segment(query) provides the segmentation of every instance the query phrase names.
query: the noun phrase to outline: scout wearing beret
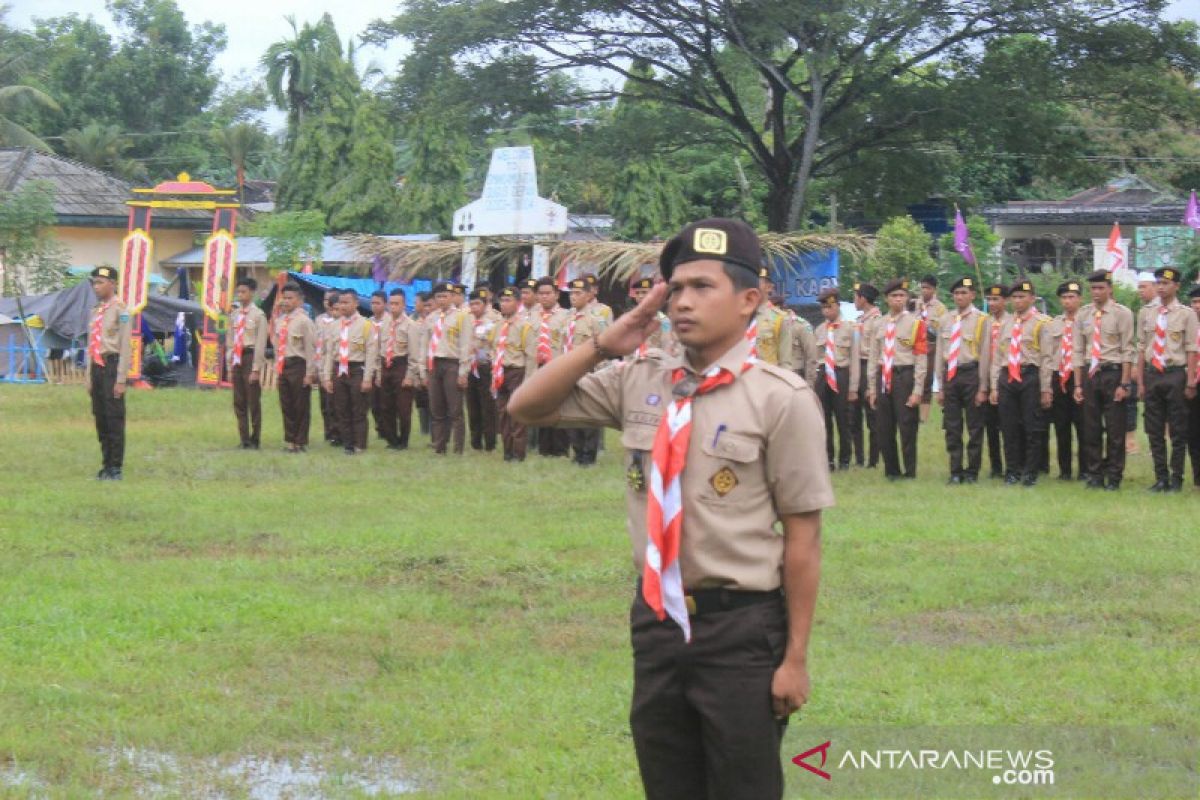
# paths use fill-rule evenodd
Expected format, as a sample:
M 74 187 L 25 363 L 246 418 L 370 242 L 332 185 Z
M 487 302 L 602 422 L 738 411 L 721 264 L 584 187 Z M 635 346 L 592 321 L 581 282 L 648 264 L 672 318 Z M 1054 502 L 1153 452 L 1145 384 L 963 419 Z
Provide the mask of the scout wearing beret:
M 94 269 L 90 274 L 92 288 L 97 300 L 90 316 L 86 365 L 86 377 L 96 429 L 102 452 L 102 466 L 96 477 L 100 480 L 121 480 L 125 445 L 125 397 L 127 377 L 131 361 L 131 315 L 125 306 L 116 296 L 118 274 L 112 267 L 102 266 Z
M 238 306 L 230 318 L 231 331 L 227 336 L 226 360 L 233 389 L 233 406 L 242 449 L 259 449 L 261 436 L 261 381 L 269 331 L 269 324 L 266 316 L 253 300 L 257 284 L 253 278 L 243 278 L 236 283 L 235 294 Z
M 855 338 L 858 344 L 859 360 L 858 382 L 852 385 L 849 395 L 850 407 L 850 428 L 856 466 L 865 466 L 872 469 L 877 466 L 879 457 L 879 442 L 876 434 L 874 410 L 867 405 L 868 376 L 871 370 L 868 362 L 870 345 L 874 335 L 874 328 L 882 317 L 876 304 L 879 294 L 878 289 L 868 282 L 856 282 L 853 286 L 854 295 L 853 300 L 858 317 L 854 324 Z M 864 428 L 866 433 L 864 442 Z
M 388 295 L 388 326 L 382 334 L 377 386 L 374 392 L 380 397 L 380 435 L 387 443 L 387 449 L 396 450 L 407 449 L 411 432 L 412 409 L 416 393 L 416 377 L 420 371 L 420 345 L 419 322 L 406 314 L 406 294 L 401 288 L 395 288 Z
M 285 450 L 290 453 L 301 453 L 307 449 L 311 412 L 311 386 L 317 382 L 319 372 L 316 355 L 316 349 L 319 336 L 316 325 L 303 309 L 303 292 L 300 285 L 288 282 L 279 293 L 279 310 L 272 318 L 271 333 L 275 356 L 274 366 L 277 376 L 277 387 L 283 423 Z
M 660 350 L 672 356 L 676 353 L 676 345 L 667 315 L 660 311 L 656 313 L 656 318 L 659 322 L 659 328 L 650 334 L 642 345 L 630 358 L 643 357 L 651 348 Z M 647 296 L 655 283 L 654 278 L 642 278 L 633 282 L 631 289 L 635 306 Z
M 375 340 L 375 349 L 377 361 L 374 367 L 375 378 L 369 395 L 371 413 L 374 419 L 376 435 L 382 440 L 387 441 L 384 426 L 384 393 L 380 388 L 381 361 L 384 339 L 391 326 L 392 319 L 389 304 L 389 297 L 386 291 L 378 290 L 371 293 L 369 303 L 371 312 L 372 334 Z
M 498 419 L 494 396 L 491 390 L 493 363 L 491 342 L 494 330 L 501 320 L 500 314 L 491 305 L 491 291 L 485 287 L 476 287 L 469 295 L 468 307 L 470 314 L 468 321 L 472 327 L 472 337 L 467 387 L 465 393 L 467 419 L 472 449 L 493 452 L 496 446 Z
M 932 399 L 932 388 L 936 371 L 936 340 L 941 320 L 948 311 L 937 295 L 938 279 L 932 275 L 926 275 L 920 281 L 920 293 L 916 300 L 916 310 L 924 325 L 928 341 L 927 354 L 927 368 L 925 382 L 922 388 L 922 400 L 919 419 L 922 423 L 928 421 Z
M 1083 329 L 1075 341 L 1076 401 L 1084 404 L 1084 458 L 1089 488 L 1115 490 L 1120 486 L 1125 466 L 1126 400 L 1130 395 L 1131 380 L 1136 354 L 1134 343 L 1134 319 L 1129 309 L 1112 299 L 1112 280 L 1110 271 L 1100 270 L 1089 275 L 1087 280 L 1093 302 L 1083 307 L 1079 314 Z
M 414 389 L 413 403 L 418 415 L 418 425 L 422 434 L 431 435 L 432 424 L 429 408 L 429 398 L 428 383 L 424 375 L 424 369 L 428 347 L 426 336 L 426 322 L 435 309 L 435 304 L 431 290 L 417 293 L 414 303 L 413 324 L 409 344 L 410 350 L 416 354 L 414 361 L 418 367 L 406 376 L 413 381 Z
M 951 290 L 954 309 L 945 313 L 938 321 L 938 334 L 936 340 L 935 369 L 938 375 L 940 390 L 937 400 L 943 409 L 945 438 L 950 470 L 949 485 L 977 482 L 982 459 L 984 408 L 987 404 L 986 380 L 981 378 L 990 368 L 990 318 L 974 306 L 977 286 L 973 277 L 962 277 L 953 284 Z M 967 455 L 965 469 L 963 465 L 963 435 L 964 423 L 967 433 Z
M 825 420 L 827 462 L 830 469 L 849 469 L 852 449 L 850 430 L 850 390 L 858 385 L 860 368 L 859 343 L 853 323 L 841 320 L 841 308 L 837 289 L 826 289 L 817 296 L 824 321 L 817 327 L 814 338 L 820 347 L 818 359 L 820 364 L 812 381 L 823 409 Z M 835 461 L 834 432 L 836 427 L 838 442 Z
M 1003 479 L 1005 474 L 998 405 L 990 400 L 994 386 L 991 382 L 991 365 L 995 364 L 999 353 L 998 344 L 1002 321 L 1008 311 L 1008 287 L 996 283 L 987 287 L 984 291 L 988 314 L 990 330 L 989 357 L 989 368 L 986 373 L 981 374 L 981 388 L 988 392 L 989 399 L 984 408 L 984 421 L 988 454 L 990 466 L 990 478 L 995 479 Z
M 564 355 L 583 346 L 600 334 L 606 326 L 602 312 L 595 308 L 595 286 L 594 276 L 586 276 L 569 281 L 569 297 L 572 308 L 560 324 L 564 326 L 560 338 Z M 602 431 L 598 426 L 586 427 L 573 427 L 566 430 L 570 447 L 573 452 L 573 462 L 582 467 L 595 465 Z
M 767 362 L 791 370 L 795 370 L 793 342 L 793 328 L 786 314 L 770 302 L 775 286 L 768 269 L 760 265 L 754 265 L 764 301 L 757 311 L 755 327 L 757 356 Z
M 1042 461 L 1043 438 L 1046 434 L 1046 414 L 1051 406 L 1054 357 L 1049 317 L 1038 312 L 1034 306 L 1036 292 L 1031 282 L 1023 279 L 1009 289 L 1013 310 L 1001 320 L 996 359 L 990 369 L 990 401 L 998 405 L 1003 435 L 1007 472 L 1005 480 L 1008 485 L 1022 484 L 1028 487 L 1036 485 Z
M 359 314 L 357 293 L 353 290 L 341 292 L 337 306 L 339 317 L 331 339 L 327 341 L 321 366 L 322 385 L 331 396 L 345 453 L 352 455 L 366 451 L 368 426 L 367 413 L 376 371 L 378 367 L 378 346 L 372 322 Z
M 571 314 L 559 306 L 559 291 L 554 279 L 547 276 L 538 280 L 536 293 L 538 304 L 530 321 L 537 335 L 536 354 L 536 364 L 540 369 L 562 353 L 563 336 L 566 328 L 566 320 Z M 569 452 L 569 439 L 567 431 L 559 428 L 535 429 L 539 455 L 546 457 L 568 456 Z
M 890 480 L 917 477 L 917 435 L 921 394 L 928 362 L 925 355 L 928 342 L 920 316 L 905 309 L 911 296 L 907 279 L 894 279 L 883 288 L 888 305 L 888 313 L 875 325 L 870 344 L 870 373 L 868 379 L 868 403 L 875 412 L 886 476 Z M 900 450 L 897 449 L 896 432 L 900 434 Z M 904 469 L 901 473 L 901 453 Z
M 1155 482 L 1149 489 L 1153 492 L 1177 492 L 1182 490 L 1184 462 L 1189 434 L 1189 403 L 1196 397 L 1197 345 L 1197 318 L 1192 309 L 1179 303 L 1177 298 L 1182 275 L 1175 267 L 1162 267 L 1154 272 L 1160 305 L 1139 310 L 1138 325 L 1139 343 L 1136 373 L 1139 394 L 1145 403 L 1145 424 L 1155 471 Z M 1169 458 L 1166 439 L 1168 425 L 1171 439 Z
M 649 797 L 780 798 L 784 789 L 779 747 L 786 720 L 809 696 L 806 651 L 817 584 L 820 512 L 834 502 L 821 439 L 821 412 L 813 390 L 795 374 L 755 358 L 747 330 L 762 300 L 756 277 L 762 254 L 754 231 L 738 220 L 710 219 L 688 225 L 661 251 L 660 268 L 667 283 L 653 287 L 643 302 L 590 342 L 555 360 L 525 383 L 512 400 L 513 414 L 533 425 L 601 424 L 619 429 L 627 452 L 628 520 L 639 581 L 631 613 L 634 672 L 631 727 L 645 794 Z M 634 352 L 657 324 L 654 314 L 669 296 L 668 312 L 684 352 L 678 358 L 655 352 L 621 366 L 592 371 L 598 363 Z
M 1072 480 L 1072 452 L 1078 452 L 1078 479 L 1087 480 L 1083 449 L 1083 406 L 1075 401 L 1074 341 L 1077 336 L 1083 335 L 1079 312 L 1082 301 L 1082 284 L 1074 279 L 1059 284 L 1057 292 L 1063 312 L 1052 320 L 1050 327 L 1052 342 L 1052 364 L 1053 368 L 1051 417 L 1054 427 L 1060 480 Z
M 323 424 L 324 440 L 332 446 L 343 447 L 342 437 L 338 427 L 337 416 L 332 407 L 332 395 L 326 391 L 319 377 L 319 365 L 324 361 L 324 355 L 339 319 L 337 306 L 341 292 L 331 289 L 326 291 L 323 298 L 324 312 L 315 319 L 316 338 L 313 358 L 309 364 L 315 382 L 318 386 L 318 397 Z
M 425 319 L 423 338 L 427 347 L 421 375 L 428 388 L 434 454 L 445 455 L 453 434 L 453 453 L 462 454 L 464 450 L 463 392 L 466 388 L 471 359 L 472 331 L 469 311 L 455 307 L 456 283 L 442 282 L 433 286 L 435 308 Z
M 499 293 L 501 322 L 492 329 L 490 343 L 492 354 L 491 392 L 494 396 L 497 410 L 500 436 L 505 461 L 525 461 L 527 448 L 527 429 L 509 411 L 508 406 L 512 396 L 527 377 L 537 369 L 537 336 L 532 324 L 520 312 L 521 304 L 518 290 L 508 286 Z
M 1188 451 L 1192 466 L 1193 484 L 1196 489 L 1200 491 L 1200 390 L 1196 396 L 1189 400 Z M 1200 326 L 1200 285 L 1196 285 L 1189 290 L 1188 297 L 1191 308 L 1197 318 Z M 1191 374 L 1190 379 L 1192 383 L 1200 382 L 1200 363 Z M 1197 350 L 1200 351 L 1200 333 L 1198 333 L 1196 341 Z

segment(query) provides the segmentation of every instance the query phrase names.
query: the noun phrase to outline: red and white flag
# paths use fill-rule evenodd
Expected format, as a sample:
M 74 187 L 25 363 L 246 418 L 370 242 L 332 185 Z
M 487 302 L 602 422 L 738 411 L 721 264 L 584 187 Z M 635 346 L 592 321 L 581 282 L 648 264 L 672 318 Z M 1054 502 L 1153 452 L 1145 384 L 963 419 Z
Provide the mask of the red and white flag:
M 1118 223 L 1114 223 L 1106 246 L 1107 262 L 1106 268 L 1113 274 L 1114 280 L 1122 269 L 1128 269 L 1128 255 L 1126 247 L 1122 239 Z

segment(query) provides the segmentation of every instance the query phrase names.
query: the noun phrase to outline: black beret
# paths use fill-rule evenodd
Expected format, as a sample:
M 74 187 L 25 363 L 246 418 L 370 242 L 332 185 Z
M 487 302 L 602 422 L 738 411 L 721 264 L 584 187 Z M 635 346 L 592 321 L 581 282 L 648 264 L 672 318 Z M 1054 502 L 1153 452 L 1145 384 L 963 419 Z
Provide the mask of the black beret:
M 476 300 L 487 301 L 490 296 L 490 291 L 486 288 L 482 287 L 478 287 L 470 292 L 469 299 L 472 300 Z
M 1200 284 L 1192 287 L 1188 294 L 1189 299 L 1195 299 L 1200 298 Z
M 987 287 L 984 294 L 988 297 L 1007 297 L 1009 293 L 1007 287 L 999 284 L 994 284 Z
M 1067 293 L 1072 293 L 1081 294 L 1081 289 L 1080 284 L 1076 281 L 1066 281 L 1059 285 L 1056 291 L 1057 296 L 1061 296 Z
M 959 279 L 952 285 L 951 290 L 952 291 L 962 288 L 969 289 L 973 291 L 977 288 L 976 284 L 973 278 L 965 276 Z
M 452 282 L 440 282 L 433 285 L 432 290 L 433 294 L 446 293 L 453 293 L 455 290 L 455 284 Z
M 936 276 L 931 275 L 927 275 L 921 279 L 920 283 L 923 285 L 927 285 L 935 288 L 939 285 Z
M 584 278 L 576 278 L 569 281 L 568 288 L 571 290 L 585 290 L 589 287 L 587 280 Z
M 499 298 L 518 298 L 518 292 L 517 288 L 513 287 L 504 287 L 499 293 Z
M 1088 275 L 1087 282 L 1090 283 L 1102 283 L 1111 284 L 1112 280 L 1111 272 L 1104 270 L 1097 270 Z
M 870 303 L 874 303 L 878 299 L 879 293 L 878 289 L 873 285 L 866 282 L 856 283 L 854 287 L 856 293 L 861 296 Z
M 817 299 L 820 304 L 824 305 L 828 304 L 833 305 L 837 305 L 839 302 L 839 295 L 837 290 L 833 288 L 829 288 L 820 292 Z
M 641 278 L 633 283 L 631 288 L 636 289 L 652 289 L 654 284 L 653 278 Z
M 1012 294 L 1018 292 L 1036 293 L 1032 283 L 1026 279 L 1015 283 L 1011 286 L 1009 292 Z
M 1179 270 L 1172 267 L 1163 267 L 1156 270 L 1154 273 L 1156 279 L 1162 279 L 1164 278 L 1173 282 L 1178 283 L 1182 280 L 1182 276 Z
M 897 278 L 888 282 L 883 289 L 883 293 L 886 295 L 899 291 L 909 292 L 909 280 L 902 278 Z
M 757 235 L 751 227 L 742 221 L 722 218 L 710 218 L 690 224 L 685 227 L 663 247 L 659 261 L 660 273 L 669 281 L 675 267 L 681 264 L 710 258 L 741 267 L 758 274 L 763 260 L 761 246 Z
M 93 269 L 90 274 L 90 278 L 101 278 L 114 281 L 118 280 L 118 273 L 113 267 L 107 266 L 100 266 Z
M 519 288 L 524 289 L 536 290 L 538 284 L 538 280 L 534 278 L 527 278 L 519 284 Z

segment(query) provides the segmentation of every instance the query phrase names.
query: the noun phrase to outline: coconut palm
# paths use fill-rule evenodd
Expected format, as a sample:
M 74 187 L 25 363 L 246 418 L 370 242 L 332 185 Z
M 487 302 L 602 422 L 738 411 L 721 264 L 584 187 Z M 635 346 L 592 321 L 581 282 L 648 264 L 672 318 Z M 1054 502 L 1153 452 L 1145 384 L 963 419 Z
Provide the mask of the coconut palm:
M 265 151 L 267 136 L 258 126 L 247 123 L 239 123 L 213 132 L 214 142 L 220 147 L 235 169 L 239 202 L 244 202 L 245 172 L 248 162 Z
M 15 114 L 28 109 L 40 108 L 57 112 L 61 110 L 57 103 L 45 93 L 31 86 L 7 82 L 8 76 L 15 71 L 16 63 L 23 55 L 5 56 L 0 62 L 0 81 L 5 81 L 0 87 L 0 146 L 31 147 L 48 153 L 51 149 L 47 143 L 11 118 Z
M 80 129 L 73 129 L 63 134 L 63 145 L 68 154 L 77 161 L 108 171 L 126 180 L 136 180 L 146 177 L 145 167 L 135 160 L 124 156 L 132 144 L 117 126 L 93 122 Z
M 260 61 L 266 72 L 265 82 L 270 98 L 275 105 L 288 113 L 289 130 L 295 130 L 309 109 L 320 74 L 320 60 L 335 51 L 341 58 L 341 47 L 333 21 L 329 14 L 324 14 L 317 24 L 298 26 L 293 15 L 285 17 L 292 29 L 293 36 L 270 45 Z

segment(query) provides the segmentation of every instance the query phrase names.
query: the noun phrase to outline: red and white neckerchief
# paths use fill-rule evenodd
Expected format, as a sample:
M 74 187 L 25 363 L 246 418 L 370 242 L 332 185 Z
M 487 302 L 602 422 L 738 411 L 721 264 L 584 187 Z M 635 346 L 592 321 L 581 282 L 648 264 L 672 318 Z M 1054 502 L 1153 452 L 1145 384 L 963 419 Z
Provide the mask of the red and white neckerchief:
M 691 394 L 684 391 L 674 397 L 658 426 L 652 450 L 647 510 L 647 541 L 642 591 L 644 600 L 660 621 L 669 616 L 683 629 L 685 641 L 691 642 L 691 631 L 679 559 L 683 534 L 683 505 L 681 476 L 686 464 L 691 434 L 693 398 L 730 384 L 757 363 L 756 355 L 749 354 L 737 374 L 718 366 L 709 369 Z M 672 374 L 672 390 L 682 390 L 687 370 L 677 367 Z
M 1019 315 L 1014 314 L 1014 324 L 1010 336 L 1008 359 L 1008 374 L 1010 381 L 1021 382 L 1021 341 L 1024 323 L 1028 320 L 1028 315 L 1024 319 Z
M 550 326 L 550 321 L 551 312 L 542 309 L 537 344 L 537 357 L 538 365 L 543 365 L 549 362 L 553 356 Z
M 338 349 L 338 367 L 337 376 L 349 375 L 349 329 L 352 321 L 351 318 L 344 318 L 341 322 Z
M 835 331 L 840 326 L 839 322 L 827 323 L 824 360 L 825 374 L 825 380 L 831 391 L 838 393 L 836 371 L 836 350 Z
M 277 374 L 282 374 L 284 366 L 284 362 L 287 356 L 288 324 L 290 317 L 290 313 L 281 316 L 278 331 L 278 337 L 276 347 L 276 359 L 275 366 Z
M 955 320 L 951 330 L 949 347 L 947 357 L 947 382 L 953 380 L 957 372 L 959 355 L 961 347 L 961 322 L 964 314 L 960 313 L 955 315 Z
M 1152 345 L 1152 356 L 1151 365 L 1161 373 L 1165 371 L 1166 329 L 1168 310 L 1165 304 L 1160 307 L 1157 315 L 1154 339 Z
M 101 305 L 97 310 L 92 322 L 89 346 L 89 351 L 92 362 L 99 366 L 104 366 L 104 361 L 101 350 L 102 344 L 103 323 L 105 315 L 113 300 L 109 300 Z
M 242 360 L 244 348 L 245 331 L 248 313 L 246 309 L 241 309 L 235 321 L 234 332 L 233 365 L 238 366 L 242 364 Z
M 894 318 L 889 318 L 885 330 L 882 366 L 883 393 L 890 393 L 892 382 L 895 352 L 896 330 L 896 322 Z
M 1066 318 L 1062 338 L 1059 370 L 1060 384 L 1061 389 L 1065 391 L 1073 371 L 1072 367 L 1073 357 L 1073 334 L 1074 318 Z
M 433 370 L 436 351 L 442 337 L 444 330 L 445 311 L 439 311 L 430 340 L 428 348 L 427 361 L 427 368 L 431 373 Z
M 577 321 L 582 318 L 584 311 L 576 311 L 572 316 L 568 324 L 563 348 L 565 354 L 573 350 L 575 330 Z
M 997 354 L 997 349 L 998 339 L 1001 329 L 1002 316 L 992 320 L 991 331 L 991 338 L 989 355 L 991 360 L 995 361 Z
M 758 356 L 757 342 L 758 334 L 758 326 L 757 315 L 751 321 L 745 333 L 745 338 L 750 344 L 751 348 L 749 356 L 757 360 Z
M 1093 377 L 1098 372 L 1101 361 L 1101 327 L 1103 311 L 1099 308 L 1095 308 L 1090 350 L 1089 377 Z
M 385 365 L 390 368 L 392 366 L 395 354 L 395 341 L 398 327 L 404 320 L 403 315 L 394 319 L 388 340 L 385 357 Z
M 504 383 L 504 358 L 506 353 L 508 332 L 511 324 L 511 319 L 506 319 L 500 329 L 496 344 L 496 352 L 493 363 L 491 389 L 492 397 L 497 397 Z

